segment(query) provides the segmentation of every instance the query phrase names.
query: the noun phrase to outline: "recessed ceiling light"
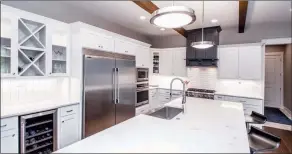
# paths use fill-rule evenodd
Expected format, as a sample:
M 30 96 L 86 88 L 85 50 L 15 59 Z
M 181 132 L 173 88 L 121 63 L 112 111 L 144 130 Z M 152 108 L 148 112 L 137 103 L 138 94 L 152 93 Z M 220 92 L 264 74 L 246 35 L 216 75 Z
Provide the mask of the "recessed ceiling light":
M 163 31 L 166 29 L 164 28 L 159 29 L 162 31 Z
M 216 19 L 212 19 L 211 22 L 213 23 L 217 23 L 219 21 Z
M 145 20 L 147 18 L 144 16 L 140 16 L 141 21 L 142 20 Z

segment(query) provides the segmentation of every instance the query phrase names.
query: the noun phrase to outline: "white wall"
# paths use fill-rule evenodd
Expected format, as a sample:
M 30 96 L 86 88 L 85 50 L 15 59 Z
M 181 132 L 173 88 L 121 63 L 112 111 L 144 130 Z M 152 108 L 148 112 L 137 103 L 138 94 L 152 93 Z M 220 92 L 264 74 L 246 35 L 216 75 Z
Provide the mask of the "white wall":
M 50 100 L 61 102 L 59 101 L 64 101 L 68 102 L 69 100 L 69 78 L 65 77 L 48 78 L 44 77 L 42 78 L 34 77 L 26 78 L 26 77 L 22 79 L 9 78 L 3 79 L 1 79 L 1 106 L 8 106 L 28 104 L 34 103 L 37 105 L 38 102 Z

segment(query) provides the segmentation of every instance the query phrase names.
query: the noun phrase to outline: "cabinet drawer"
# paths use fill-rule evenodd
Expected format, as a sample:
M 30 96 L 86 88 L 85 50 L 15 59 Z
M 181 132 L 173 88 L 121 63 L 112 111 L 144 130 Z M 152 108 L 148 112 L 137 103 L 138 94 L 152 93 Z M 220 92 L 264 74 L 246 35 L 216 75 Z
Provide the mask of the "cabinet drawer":
M 11 117 L 13 118 L 9 118 L 1 119 L 1 132 L 4 131 L 15 129 L 18 129 L 18 117 Z
M 150 109 L 150 105 L 148 104 L 146 105 L 141 106 L 137 108 L 136 109 L 136 115 L 147 113 Z
M 19 130 L 15 129 L 13 130 L 12 130 L 1 132 L 1 153 L 18 153 L 19 148 L 17 147 L 19 147 L 18 142 L 19 144 L 18 136 L 19 138 L 18 131 Z
M 163 89 L 159 89 L 159 94 L 166 95 L 170 95 L 170 90 Z
M 70 115 L 78 113 L 79 107 L 78 106 L 80 105 L 70 105 L 72 106 L 62 107 L 60 110 L 61 117 Z
M 162 103 L 167 103 L 171 100 L 170 99 L 169 97 L 165 97 L 161 96 L 163 97 L 159 97 L 159 102 Z

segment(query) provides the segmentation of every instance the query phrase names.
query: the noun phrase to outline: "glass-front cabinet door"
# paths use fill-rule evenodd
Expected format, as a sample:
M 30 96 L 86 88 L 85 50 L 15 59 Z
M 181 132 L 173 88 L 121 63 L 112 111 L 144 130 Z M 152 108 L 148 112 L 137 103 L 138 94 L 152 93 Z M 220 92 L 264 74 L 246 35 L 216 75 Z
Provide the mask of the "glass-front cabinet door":
M 68 75 L 68 61 L 69 53 L 68 55 L 69 47 L 69 27 L 66 27 L 69 25 L 61 25 L 61 24 L 58 26 L 54 26 L 57 28 L 53 28 L 52 39 L 52 43 L 51 60 L 51 70 L 50 75 L 57 76 L 64 76 Z
M 12 71 L 12 53 L 11 46 L 12 26 L 12 22 L 10 18 L 5 16 L 5 14 L 1 15 L 1 77 L 6 77 L 13 76 Z

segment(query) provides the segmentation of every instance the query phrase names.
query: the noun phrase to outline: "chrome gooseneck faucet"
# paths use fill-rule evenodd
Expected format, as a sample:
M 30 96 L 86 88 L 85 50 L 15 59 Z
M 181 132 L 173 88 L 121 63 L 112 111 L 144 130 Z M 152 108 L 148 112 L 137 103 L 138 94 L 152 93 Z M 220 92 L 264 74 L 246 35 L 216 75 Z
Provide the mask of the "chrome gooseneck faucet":
M 174 78 L 171 80 L 170 87 L 170 101 L 172 98 L 172 85 L 175 80 L 177 80 L 181 81 L 182 85 L 183 83 L 183 89 L 182 100 L 183 114 L 185 111 L 185 106 L 186 100 L 186 96 L 185 91 L 186 93 L 185 88 L 185 83 L 182 79 L 178 78 Z

